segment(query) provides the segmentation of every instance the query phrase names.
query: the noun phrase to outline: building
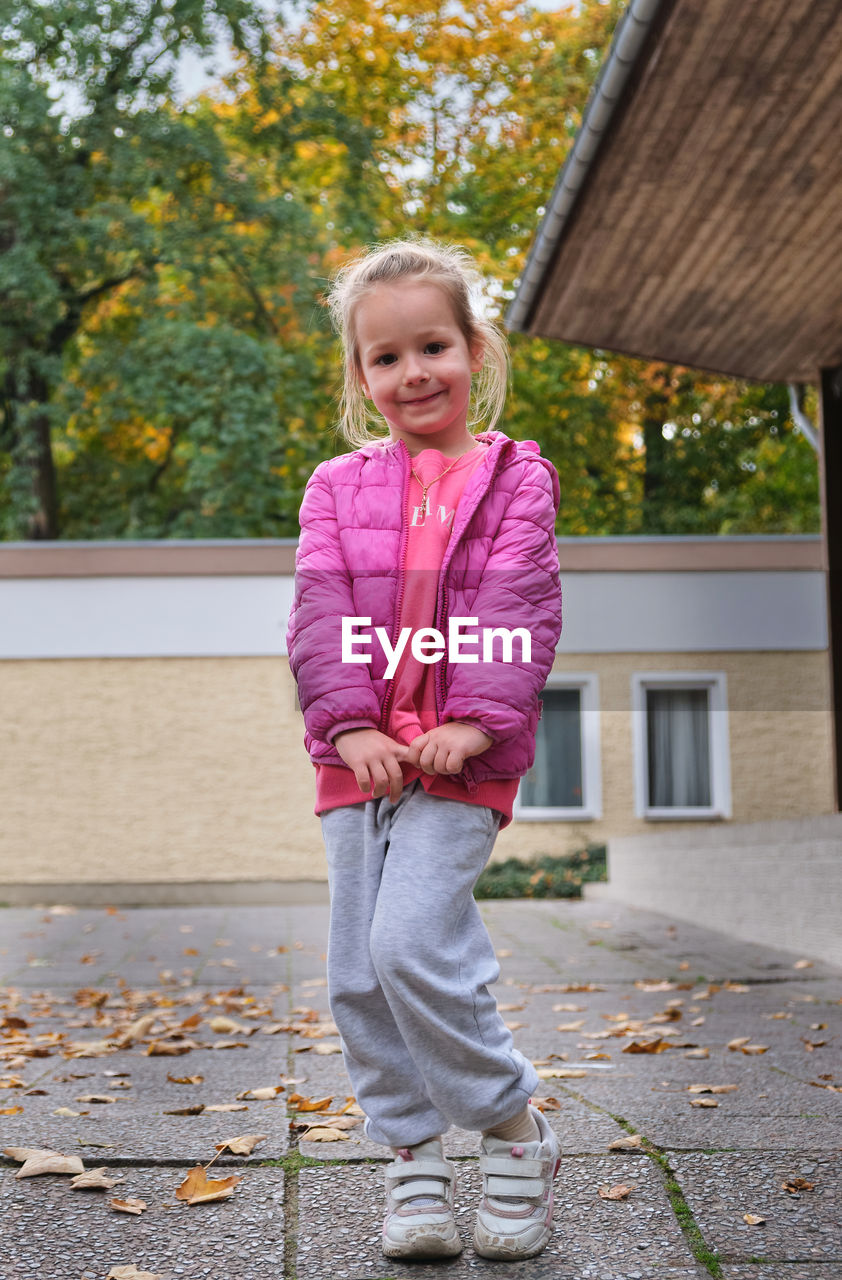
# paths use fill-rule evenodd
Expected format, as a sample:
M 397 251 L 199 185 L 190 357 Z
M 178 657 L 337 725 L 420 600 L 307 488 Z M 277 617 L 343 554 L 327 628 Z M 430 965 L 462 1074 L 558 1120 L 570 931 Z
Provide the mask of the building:
M 303 749 L 303 725 L 283 645 L 293 583 L 294 539 L 262 542 L 42 543 L 0 545 L 0 704 L 3 708 L 4 749 L 0 783 L 0 900 L 11 902 L 283 901 L 326 876 L 310 763 Z M 560 539 L 559 550 L 567 622 L 545 695 L 536 766 L 521 788 L 515 821 L 501 834 L 494 857 L 557 854 L 616 837 L 830 813 L 833 808 L 825 603 L 820 538 Z

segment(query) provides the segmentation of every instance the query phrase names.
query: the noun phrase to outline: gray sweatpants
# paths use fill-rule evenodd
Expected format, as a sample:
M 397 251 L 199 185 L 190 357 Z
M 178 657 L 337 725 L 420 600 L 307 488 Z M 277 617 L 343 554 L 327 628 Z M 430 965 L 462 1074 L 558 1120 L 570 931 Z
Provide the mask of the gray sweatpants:
M 444 1132 L 452 1123 L 467 1129 L 488 1129 L 519 1113 L 539 1082 L 533 1066 L 517 1051 L 487 987 L 499 977 L 499 966 L 471 891 L 492 850 L 501 816 L 492 809 L 428 795 L 416 779 L 394 804 L 386 797 L 328 811 L 321 818 L 327 853 L 331 899 L 328 976 L 331 1010 L 342 1039 L 346 1067 L 357 1098 L 367 1116 L 366 1133 L 376 1142 L 397 1147 L 412 1145 Z

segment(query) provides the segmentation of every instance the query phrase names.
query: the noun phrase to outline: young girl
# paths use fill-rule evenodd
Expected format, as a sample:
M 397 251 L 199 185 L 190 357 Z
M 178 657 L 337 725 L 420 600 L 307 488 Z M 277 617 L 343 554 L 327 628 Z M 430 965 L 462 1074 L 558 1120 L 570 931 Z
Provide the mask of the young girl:
M 330 307 L 346 351 L 342 426 L 355 451 L 319 464 L 305 490 L 288 645 L 316 776 L 317 804 L 327 851 L 331 904 L 328 975 L 331 1009 L 342 1039 L 345 1063 L 371 1139 L 391 1148 L 382 1251 L 391 1258 L 454 1256 L 462 1249 L 453 1214 L 455 1166 L 443 1158 L 441 1136 L 451 1124 L 482 1132 L 483 1193 L 472 1238 L 476 1252 L 487 1258 L 520 1259 L 540 1253 L 551 1235 L 552 1183 L 559 1164 L 558 1142 L 542 1114 L 528 1103 L 539 1078 L 515 1047 L 488 988 L 500 971 L 471 892 L 501 828 L 510 821 L 519 778 L 532 764 L 541 689 L 551 666 L 562 620 L 554 519 L 559 497 L 558 476 L 532 441 L 516 442 L 495 429 L 472 435 L 469 417 L 495 423 L 502 408 L 508 370 L 505 339 L 474 305 L 478 276 L 464 251 L 425 240 L 387 242 L 346 267 L 333 284 Z M 382 434 L 368 431 L 373 403 Z

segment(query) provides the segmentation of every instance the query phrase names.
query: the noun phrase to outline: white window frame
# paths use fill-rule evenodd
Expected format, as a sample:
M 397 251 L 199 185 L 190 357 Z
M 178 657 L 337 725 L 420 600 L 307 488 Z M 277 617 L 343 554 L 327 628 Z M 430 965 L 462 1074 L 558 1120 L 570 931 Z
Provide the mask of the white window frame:
M 546 678 L 545 689 L 577 689 L 580 694 L 580 745 L 582 768 L 582 807 L 557 806 L 527 806 L 522 804 L 520 786 L 515 799 L 512 819 L 523 822 L 559 821 L 568 822 L 584 822 L 599 819 L 602 815 L 601 757 L 600 732 L 599 693 L 598 676 L 588 673 L 553 672 Z
M 657 672 L 637 672 L 632 675 L 632 725 L 636 816 L 651 821 L 705 821 L 730 818 L 732 811 L 727 683 L 725 672 L 693 671 L 661 671 Z M 648 778 L 647 693 L 648 689 L 705 689 L 708 693 L 709 727 L 709 764 L 711 788 L 711 806 L 687 807 L 657 807 L 648 805 Z

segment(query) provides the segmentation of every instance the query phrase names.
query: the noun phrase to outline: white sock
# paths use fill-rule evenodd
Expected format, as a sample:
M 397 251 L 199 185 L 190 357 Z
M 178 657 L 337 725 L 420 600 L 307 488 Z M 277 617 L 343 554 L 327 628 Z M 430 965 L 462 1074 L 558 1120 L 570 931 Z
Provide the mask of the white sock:
M 483 1137 L 494 1137 L 507 1142 L 518 1143 L 526 1143 L 540 1140 L 540 1132 L 528 1106 L 507 1121 L 483 1132 Z

